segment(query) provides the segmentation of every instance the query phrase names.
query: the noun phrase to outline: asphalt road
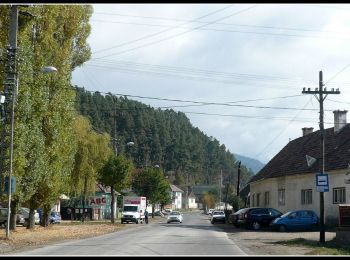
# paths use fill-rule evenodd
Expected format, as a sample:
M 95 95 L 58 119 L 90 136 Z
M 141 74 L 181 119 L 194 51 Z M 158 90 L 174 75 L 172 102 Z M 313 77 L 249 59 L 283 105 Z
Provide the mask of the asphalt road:
M 166 218 L 162 219 L 162 222 L 149 224 L 129 224 L 136 226 L 117 232 L 92 238 L 77 240 L 72 240 L 52 245 L 40 247 L 33 250 L 19 252 L 14 255 L 73 255 L 77 256 L 120 255 L 126 256 L 143 255 L 167 255 L 171 256 L 176 255 L 246 255 L 233 241 L 229 239 L 226 233 L 216 225 L 209 224 L 208 216 L 198 213 L 184 213 L 184 219 L 182 223 L 166 223 Z

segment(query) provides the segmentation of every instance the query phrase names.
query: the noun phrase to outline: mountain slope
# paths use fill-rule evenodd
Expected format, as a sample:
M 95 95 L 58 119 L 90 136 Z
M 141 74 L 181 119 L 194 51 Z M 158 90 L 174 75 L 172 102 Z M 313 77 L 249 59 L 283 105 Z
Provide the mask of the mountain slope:
M 240 155 L 236 154 L 234 154 L 235 158 L 240 161 L 248 168 L 250 168 L 254 173 L 255 174 L 263 168 L 266 165 L 261 162 L 255 159 Z

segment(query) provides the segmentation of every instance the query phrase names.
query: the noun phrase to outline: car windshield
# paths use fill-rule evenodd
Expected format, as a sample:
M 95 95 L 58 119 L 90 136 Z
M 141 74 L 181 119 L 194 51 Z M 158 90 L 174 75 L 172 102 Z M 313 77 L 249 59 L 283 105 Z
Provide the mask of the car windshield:
M 242 208 L 244 209 L 241 209 L 234 213 L 235 214 L 239 214 L 244 212 L 248 209 L 246 208 Z
M 137 206 L 124 206 L 123 211 L 137 212 Z
M 224 215 L 224 212 L 220 211 L 216 211 L 212 214 L 215 215 Z
M 170 215 L 180 215 L 180 212 L 172 211 L 174 212 L 170 213 Z
M 281 216 L 281 218 L 284 218 L 288 216 L 293 212 L 291 211 L 290 211 L 286 213 Z

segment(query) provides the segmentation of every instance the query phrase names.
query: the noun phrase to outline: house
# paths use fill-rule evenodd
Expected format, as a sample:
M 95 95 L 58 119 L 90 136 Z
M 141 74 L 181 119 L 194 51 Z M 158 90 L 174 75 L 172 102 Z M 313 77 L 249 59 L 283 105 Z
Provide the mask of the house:
M 320 210 L 320 196 L 316 189 L 316 174 L 321 172 L 322 166 L 320 143 L 320 131 L 313 132 L 313 128 L 302 128 L 303 136 L 291 141 L 275 156 L 269 161 L 267 165 L 256 174 L 249 182 L 250 190 L 250 206 L 266 206 L 275 208 L 283 212 L 299 209 L 307 209 L 314 210 L 319 216 Z M 350 203 L 349 167 L 350 163 L 350 124 L 346 124 L 346 115 L 347 111 L 339 111 L 334 111 L 334 127 L 325 129 L 325 172 L 329 177 L 329 192 L 324 192 L 324 202 L 325 224 L 332 225 L 338 223 L 338 205 L 343 204 Z M 306 155 L 313 157 L 317 159 L 311 166 L 308 166 Z
M 170 188 L 172 204 L 172 209 L 181 209 L 182 207 L 182 194 L 185 192 L 176 186 L 171 184 L 170 183 Z
M 188 208 L 191 209 L 197 209 L 198 207 L 198 203 L 196 203 L 196 197 L 192 191 L 188 196 Z

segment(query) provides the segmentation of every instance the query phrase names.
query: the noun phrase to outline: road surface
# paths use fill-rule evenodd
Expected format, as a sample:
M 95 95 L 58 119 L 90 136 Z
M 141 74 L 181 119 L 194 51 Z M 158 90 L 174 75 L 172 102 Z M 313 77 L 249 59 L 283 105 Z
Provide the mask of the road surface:
M 166 218 L 162 219 L 159 223 L 145 224 L 127 224 L 136 226 L 121 231 L 87 239 L 73 240 L 37 248 L 33 250 L 17 252 L 13 255 L 74 255 L 78 256 L 119 255 L 127 256 L 142 255 L 176 255 L 246 255 L 233 241 L 228 238 L 226 233 L 216 226 L 221 224 L 211 225 L 208 216 L 200 213 L 184 213 L 184 218 L 183 223 L 166 223 Z

